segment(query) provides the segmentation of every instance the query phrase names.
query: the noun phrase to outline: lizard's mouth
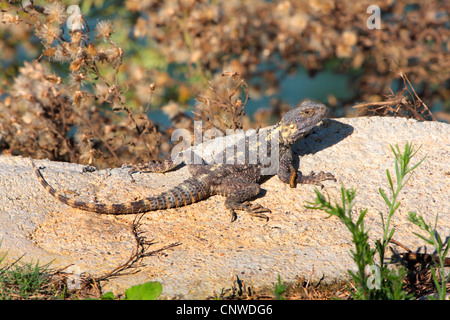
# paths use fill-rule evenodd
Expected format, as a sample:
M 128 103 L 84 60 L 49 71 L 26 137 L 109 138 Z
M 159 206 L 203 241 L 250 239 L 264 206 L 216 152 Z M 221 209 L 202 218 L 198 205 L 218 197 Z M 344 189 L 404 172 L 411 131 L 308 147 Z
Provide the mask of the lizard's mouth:
M 293 145 L 305 136 L 311 129 L 313 127 L 324 118 L 327 112 L 327 107 L 321 103 L 307 100 L 300 103 L 298 107 L 290 111 L 284 115 L 282 120 L 279 124 L 278 128 L 280 135 L 280 141 L 286 145 Z

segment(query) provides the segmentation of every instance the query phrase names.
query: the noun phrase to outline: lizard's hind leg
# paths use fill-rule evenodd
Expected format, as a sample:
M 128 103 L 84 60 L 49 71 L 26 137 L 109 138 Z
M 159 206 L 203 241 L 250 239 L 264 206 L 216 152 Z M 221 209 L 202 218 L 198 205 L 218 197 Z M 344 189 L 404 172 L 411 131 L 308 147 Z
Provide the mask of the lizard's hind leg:
M 265 208 L 258 204 L 252 204 L 247 201 L 257 196 L 260 192 L 260 184 L 238 179 L 227 179 L 222 184 L 215 186 L 214 190 L 216 194 L 219 194 L 227 197 L 225 203 L 226 208 L 229 210 L 232 216 L 231 221 L 235 221 L 237 217 L 235 210 L 240 210 L 245 211 L 254 216 L 268 220 L 269 218 L 263 213 L 270 213 L 269 209 Z

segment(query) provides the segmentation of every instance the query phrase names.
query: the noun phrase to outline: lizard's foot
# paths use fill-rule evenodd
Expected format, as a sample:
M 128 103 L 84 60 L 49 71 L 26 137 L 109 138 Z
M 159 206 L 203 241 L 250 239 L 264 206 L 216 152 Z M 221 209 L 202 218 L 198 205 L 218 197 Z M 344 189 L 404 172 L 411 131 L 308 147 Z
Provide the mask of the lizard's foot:
M 259 204 L 248 203 L 248 202 L 244 205 L 246 205 L 247 209 L 246 211 L 250 214 L 257 217 L 265 219 L 268 221 L 269 219 L 269 217 L 263 213 L 271 213 L 271 211 L 267 208 L 264 207 Z
M 239 210 L 248 212 L 251 215 L 260 218 L 264 219 L 268 222 L 269 218 L 266 214 L 263 213 L 270 213 L 272 212 L 268 209 L 258 204 L 252 204 L 248 202 L 244 203 L 238 203 L 228 202 L 227 204 L 226 202 L 226 207 L 230 210 L 232 218 L 231 217 L 231 222 L 233 222 L 237 219 L 237 215 L 235 211 L 235 210 Z
M 326 172 L 320 171 L 322 172 L 316 173 L 312 172 L 308 175 L 307 176 L 301 175 L 298 176 L 296 182 L 306 184 L 312 184 L 320 186 L 323 188 L 323 184 L 320 182 L 327 180 L 331 180 L 335 182 L 336 182 L 336 179 L 333 174 Z

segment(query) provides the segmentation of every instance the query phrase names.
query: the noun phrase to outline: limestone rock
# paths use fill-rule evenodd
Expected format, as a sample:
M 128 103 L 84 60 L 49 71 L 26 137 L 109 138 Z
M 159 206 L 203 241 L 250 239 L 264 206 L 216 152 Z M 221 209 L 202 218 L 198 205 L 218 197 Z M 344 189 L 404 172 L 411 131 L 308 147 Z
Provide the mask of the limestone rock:
M 315 198 L 313 185 L 300 185 L 293 189 L 274 176 L 262 184 L 263 193 L 254 201 L 272 210 L 268 222 L 238 211 L 238 220 L 231 224 L 229 213 L 225 210 L 223 197 L 218 196 L 181 208 L 150 212 L 143 216 L 140 229 L 148 239 L 154 239 L 151 251 L 176 242 L 181 244 L 144 260 L 145 265 L 137 274 L 115 278 L 106 283 L 104 289 L 122 293 L 130 286 L 148 281 L 160 281 L 163 287 L 162 296 L 168 298 L 205 298 L 230 287 L 235 276 L 254 288 L 274 285 L 279 274 L 284 281 L 295 281 L 297 275 L 330 281 L 347 276 L 347 269 L 354 267 L 348 251 L 354 247 L 349 233 L 337 219 L 319 211 L 305 209 L 305 203 Z M 438 227 L 444 239 L 450 235 L 450 124 L 434 122 L 421 122 L 399 118 L 364 117 L 360 118 L 326 120 L 307 137 L 296 145 L 294 150 L 300 157 L 300 170 L 305 173 L 322 171 L 334 173 L 337 182 L 325 181 L 323 190 L 333 199 L 340 200 L 340 186 L 357 188 L 355 212 L 368 207 L 366 225 L 370 230 L 371 240 L 381 235 L 380 211 L 387 215 L 386 205 L 377 191 L 380 186 L 387 192 L 386 168 L 394 173 L 394 157 L 389 145 L 398 144 L 402 149 L 407 141 L 421 148 L 411 163 L 416 163 L 426 155 L 426 159 L 416 170 L 400 196 L 401 205 L 391 221 L 395 231 L 394 238 L 416 251 L 426 245 L 412 233 L 420 231 L 407 220 L 408 211 L 416 211 L 432 222 L 439 213 Z M 9 250 L 8 258 L 13 259 L 25 254 L 24 259 L 45 262 L 53 261 L 52 266 L 60 267 L 72 264 L 72 271 L 89 273 L 95 276 L 110 271 L 128 259 L 135 245 L 135 241 L 131 228 L 135 215 L 99 215 L 70 208 L 56 200 L 41 187 L 32 170 L 29 159 L 20 157 L 0 156 L 0 236 L 3 240 L 0 253 Z M 126 169 L 119 168 L 82 173 L 83 165 L 37 160 L 47 181 L 58 190 L 87 201 L 124 202 L 160 192 L 178 184 L 189 176 L 186 167 L 164 174 L 137 173 L 131 177 Z

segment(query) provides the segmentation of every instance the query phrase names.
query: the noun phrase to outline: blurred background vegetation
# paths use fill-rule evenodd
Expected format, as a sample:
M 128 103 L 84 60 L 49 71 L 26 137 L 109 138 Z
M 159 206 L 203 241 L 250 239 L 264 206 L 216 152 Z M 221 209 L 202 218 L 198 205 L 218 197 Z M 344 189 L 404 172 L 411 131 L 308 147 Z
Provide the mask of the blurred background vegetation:
M 139 162 L 166 157 L 173 146 L 171 135 L 175 128 L 192 128 L 194 118 L 205 122 L 204 129 L 213 127 L 223 131 L 228 128 L 247 128 L 274 124 L 288 110 L 305 98 L 313 98 L 330 106 L 330 117 L 347 117 L 369 115 L 409 117 L 425 121 L 435 120 L 450 122 L 450 18 L 450 2 L 434 0 L 420 1 L 383 0 L 379 1 L 325 0 L 298 1 L 226 0 L 165 0 L 6 1 L 0 0 L 0 153 L 75 162 L 100 166 L 118 166 L 126 162 Z M 373 13 L 366 9 L 375 3 L 381 10 L 381 29 L 368 29 L 367 21 Z

